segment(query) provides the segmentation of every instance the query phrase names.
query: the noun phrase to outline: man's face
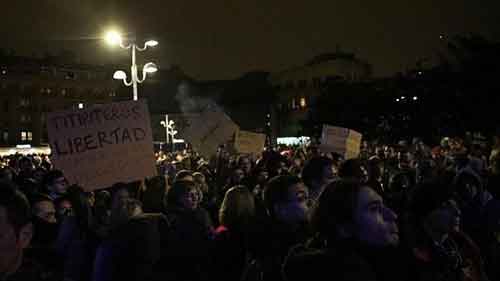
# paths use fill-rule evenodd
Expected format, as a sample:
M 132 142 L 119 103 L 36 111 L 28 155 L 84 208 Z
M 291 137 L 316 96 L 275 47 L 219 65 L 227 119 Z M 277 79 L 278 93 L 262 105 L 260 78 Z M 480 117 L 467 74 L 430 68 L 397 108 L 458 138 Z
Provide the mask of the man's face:
M 240 168 L 248 175 L 250 174 L 252 166 L 251 163 L 250 159 L 246 158 L 243 158 L 240 163 Z
M 186 193 L 184 193 L 180 199 L 180 202 L 183 207 L 189 210 L 194 210 L 198 207 L 199 199 L 200 201 L 198 189 L 194 187 L 189 189 Z
M 36 203 L 35 203 L 33 207 L 34 211 L 34 215 L 46 222 L 49 223 L 56 223 L 56 213 L 54 205 L 51 201 L 41 201 Z
M 279 219 L 284 222 L 292 224 L 304 222 L 308 220 L 309 216 L 308 198 L 308 194 L 306 186 L 302 183 L 298 183 L 289 187 L 288 192 L 288 198 L 287 202 L 283 202 L 278 204 L 276 213 Z
M 323 175 L 321 180 L 321 184 L 324 185 L 330 182 L 335 179 L 335 169 L 333 165 L 328 165 L 323 168 Z
M 27 245 L 20 240 L 13 226 L 8 222 L 7 213 L 6 209 L 2 206 L 0 206 L 0 277 L 3 278 L 3 274 L 11 272 L 17 265 L 22 257 L 22 251 Z
M 358 202 L 354 215 L 355 227 L 355 234 L 360 240 L 362 242 L 371 246 L 396 246 L 399 242 L 399 231 L 396 223 L 397 215 L 383 204 L 382 198 L 372 189 L 368 187 L 363 187 L 358 195 Z
M 66 179 L 67 178 L 61 177 L 55 179 L 52 185 L 52 191 L 58 194 L 65 194 L 67 191 L 68 187 L 68 183 Z

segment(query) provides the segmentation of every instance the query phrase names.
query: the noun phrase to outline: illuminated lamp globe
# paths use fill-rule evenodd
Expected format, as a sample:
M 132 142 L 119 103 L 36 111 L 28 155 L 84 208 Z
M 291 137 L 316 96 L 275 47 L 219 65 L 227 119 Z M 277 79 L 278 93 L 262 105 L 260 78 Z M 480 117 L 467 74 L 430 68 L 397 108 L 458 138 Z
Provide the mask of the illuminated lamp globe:
M 120 45 L 122 42 L 122 38 L 120 34 L 116 31 L 110 31 L 106 33 L 105 38 L 106 42 L 110 45 L 113 46 Z
M 159 43 L 155 40 L 149 40 L 145 42 L 145 46 L 150 47 L 154 47 L 158 45 Z
M 143 71 L 146 73 L 153 73 L 158 71 L 158 67 L 153 63 L 149 62 L 150 63 L 145 64 L 143 68 Z
M 127 76 L 125 72 L 121 70 L 119 70 L 115 72 L 113 76 L 113 79 L 120 80 L 126 79 Z

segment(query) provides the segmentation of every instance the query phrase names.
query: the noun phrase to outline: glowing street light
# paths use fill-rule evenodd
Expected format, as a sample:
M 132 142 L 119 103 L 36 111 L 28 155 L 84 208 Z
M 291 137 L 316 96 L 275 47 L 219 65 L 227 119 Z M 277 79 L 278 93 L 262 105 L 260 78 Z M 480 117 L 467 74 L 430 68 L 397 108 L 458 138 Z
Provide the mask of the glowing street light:
M 116 46 L 117 45 L 124 49 L 131 49 L 132 62 L 131 65 L 131 77 L 130 81 L 127 81 L 127 74 L 122 70 L 116 71 L 113 75 L 113 79 L 122 80 L 126 86 L 133 86 L 133 100 L 138 100 L 138 95 L 137 84 L 144 82 L 146 78 L 148 73 L 152 73 L 157 72 L 158 68 L 155 64 L 151 62 L 147 63 L 143 66 L 142 72 L 142 76 L 143 77 L 139 78 L 136 61 L 136 51 L 145 51 L 149 47 L 156 47 L 159 43 L 154 40 L 149 40 L 144 43 L 144 47 L 138 47 L 134 41 L 131 41 L 129 45 L 124 45 L 122 37 L 120 33 L 116 31 L 110 31 L 105 34 L 105 39 L 108 44 L 112 46 Z

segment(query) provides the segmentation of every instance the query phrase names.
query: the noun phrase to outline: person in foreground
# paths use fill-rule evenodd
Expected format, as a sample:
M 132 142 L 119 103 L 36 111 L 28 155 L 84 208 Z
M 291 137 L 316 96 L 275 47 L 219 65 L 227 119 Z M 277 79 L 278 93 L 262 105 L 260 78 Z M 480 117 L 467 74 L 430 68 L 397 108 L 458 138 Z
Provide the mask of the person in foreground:
M 354 280 L 358 281 L 405 280 L 400 273 L 403 269 L 396 261 L 399 239 L 399 230 L 396 222 L 397 216 L 393 211 L 385 206 L 381 196 L 371 188 L 353 180 L 338 180 L 327 185 L 319 198 L 317 208 L 314 210 L 311 221 L 317 237 L 323 241 L 322 246 L 317 249 L 306 248 L 300 245 L 292 248 L 283 265 L 283 276 L 285 280 Z

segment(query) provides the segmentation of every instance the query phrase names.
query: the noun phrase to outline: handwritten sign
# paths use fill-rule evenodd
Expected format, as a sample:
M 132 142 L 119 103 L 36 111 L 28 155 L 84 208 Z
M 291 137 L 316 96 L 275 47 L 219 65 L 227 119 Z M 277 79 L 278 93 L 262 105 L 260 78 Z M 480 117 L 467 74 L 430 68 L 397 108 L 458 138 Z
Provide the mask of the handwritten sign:
M 239 131 L 236 139 L 235 146 L 236 150 L 240 153 L 257 153 L 255 154 L 261 153 L 264 149 L 265 145 L 266 135 L 265 134 L 257 133 L 246 131 Z
M 235 134 L 239 131 L 239 127 L 223 112 L 219 111 L 205 111 L 198 116 L 188 120 L 189 126 L 180 132 L 180 136 L 189 142 L 190 142 L 194 149 L 204 156 L 208 157 L 215 153 L 219 145 L 228 143 L 234 138 Z
M 82 110 L 71 110 L 48 113 L 47 124 L 50 145 L 52 153 L 51 159 L 57 169 L 62 170 L 70 183 L 78 184 L 88 191 L 108 187 L 117 182 L 129 182 L 156 175 L 154 154 L 149 112 L 145 100 L 113 103 L 99 106 L 95 106 Z
M 353 130 L 346 128 L 327 125 L 324 125 L 323 128 L 320 147 L 322 151 L 327 152 L 335 152 L 341 154 L 346 159 L 356 158 L 359 156 L 362 137 L 362 134 Z

